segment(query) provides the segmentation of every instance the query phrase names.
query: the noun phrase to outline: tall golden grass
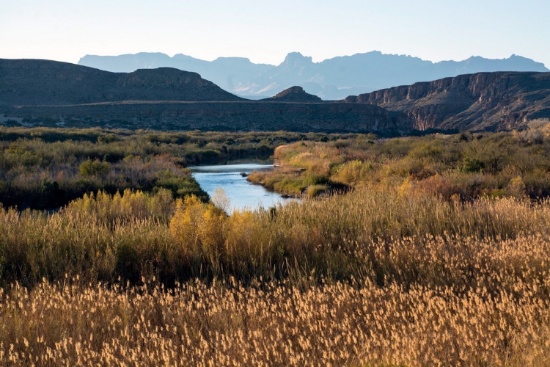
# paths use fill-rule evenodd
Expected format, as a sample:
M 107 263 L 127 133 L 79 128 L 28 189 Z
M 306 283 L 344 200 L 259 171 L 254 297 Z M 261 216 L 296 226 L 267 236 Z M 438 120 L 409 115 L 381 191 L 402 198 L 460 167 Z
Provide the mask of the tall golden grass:
M 433 195 L 401 187 L 393 191 L 363 188 L 349 194 L 320 200 L 307 200 L 301 204 L 291 204 L 271 210 L 232 213 L 229 217 L 214 206 L 192 198 L 174 203 L 166 192 L 151 194 L 127 191 L 122 195 L 109 196 L 101 193 L 96 196 L 86 196 L 54 214 L 32 211 L 18 212 L 12 209 L 0 209 L 0 268 L 4 285 L 16 280 L 30 286 L 44 278 L 53 281 L 78 275 L 89 281 L 115 281 L 119 278 L 137 283 L 141 277 L 155 276 L 166 284 L 197 277 L 204 279 L 236 277 L 242 280 L 258 278 L 280 279 L 292 276 L 299 278 L 314 274 L 336 280 L 367 277 L 383 285 L 385 278 L 394 279 L 401 270 L 390 255 L 397 248 L 402 248 L 399 253 L 408 259 L 425 254 L 441 259 L 454 252 L 477 251 L 464 244 L 473 238 L 480 247 L 486 241 L 497 243 L 527 236 L 549 237 L 550 201 L 533 203 L 526 199 L 509 198 L 476 200 L 472 202 L 448 201 Z M 421 281 L 420 268 L 428 265 L 423 261 L 411 263 L 411 276 L 405 280 L 409 283 Z M 442 243 L 441 249 L 426 249 L 426 242 Z
M 116 366 L 462 366 L 547 366 L 550 355 L 550 300 L 548 296 L 550 281 L 547 276 L 536 281 L 527 282 L 517 278 L 509 289 L 493 294 L 484 287 L 477 287 L 461 293 L 451 287 L 402 286 L 393 283 L 381 288 L 370 282 L 352 284 L 334 283 L 300 287 L 287 283 L 273 283 L 245 287 L 235 282 L 207 285 L 200 282 L 187 283 L 168 290 L 158 286 L 127 287 L 84 284 L 41 283 L 31 291 L 18 285 L 0 292 L 0 364 L 15 366 L 103 365 Z
M 376 366 L 546 366 L 550 356 L 550 201 L 533 202 L 525 198 L 486 198 L 468 202 L 444 199 L 407 183 L 398 188 L 364 187 L 344 195 L 304 201 L 268 210 L 225 214 L 220 209 L 192 197 L 174 202 L 166 191 L 150 194 L 129 191 L 113 196 L 102 193 L 85 197 L 54 213 L 0 209 L 0 269 L 3 286 L 0 291 L 0 365 L 106 365 L 287 366 L 291 365 Z

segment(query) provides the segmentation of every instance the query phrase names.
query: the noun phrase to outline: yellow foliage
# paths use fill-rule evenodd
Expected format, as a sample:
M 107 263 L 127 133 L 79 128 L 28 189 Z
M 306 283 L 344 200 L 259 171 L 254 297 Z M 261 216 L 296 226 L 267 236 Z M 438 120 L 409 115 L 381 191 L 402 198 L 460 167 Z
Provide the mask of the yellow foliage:
M 403 180 L 402 184 L 398 187 L 397 191 L 399 196 L 404 197 L 411 195 L 413 193 L 414 185 L 413 181 L 409 178 L 407 176 L 407 178 Z
M 182 246 L 187 254 L 199 254 L 213 263 L 217 264 L 223 242 L 223 228 L 225 216 L 222 210 L 209 203 L 208 204 L 202 203 L 196 196 L 190 195 L 183 200 L 177 200 L 176 207 L 176 211 L 170 223 L 170 231 L 175 241 Z
M 170 231 L 175 241 L 182 245 L 184 244 L 188 247 L 195 247 L 195 245 L 198 241 L 198 236 L 197 225 L 199 221 L 198 217 L 202 215 L 202 204 L 196 196 L 192 195 L 183 200 L 179 199 L 176 202 L 176 210 L 170 222 Z
M 80 199 L 75 200 L 70 203 L 65 210 L 74 214 L 93 216 L 103 222 L 113 223 L 117 221 L 126 221 L 153 217 L 165 221 L 173 213 L 173 199 L 170 190 L 162 189 L 154 194 L 150 194 L 139 191 L 134 191 L 126 188 L 123 193 L 118 192 L 112 196 L 104 191 L 100 191 L 94 195 L 94 193 L 86 194 Z
M 323 175 L 329 175 L 331 166 L 342 162 L 343 158 L 336 148 L 330 146 L 326 143 L 318 143 L 320 142 L 311 143 L 311 142 L 306 144 L 296 143 L 279 147 L 276 149 L 274 154 L 276 161 L 285 161 L 289 166 L 304 168 L 313 173 Z
M 360 182 L 365 180 L 371 168 L 370 162 L 363 162 L 359 160 L 352 160 L 341 165 L 338 169 L 332 180 L 336 182 L 339 182 L 350 185 L 354 185 Z
M 199 229 L 199 236 L 202 248 L 202 252 L 213 266 L 217 266 L 219 263 L 219 258 L 221 254 L 223 242 L 223 228 L 225 217 L 221 210 L 211 204 L 206 204 L 205 209 L 202 215 L 202 220 L 199 224 L 198 231 Z
M 521 176 L 516 176 L 510 180 L 506 188 L 506 190 L 507 194 L 513 197 L 521 197 L 525 195 L 525 192 L 526 186 Z
M 248 211 L 234 211 L 227 221 L 225 229 L 225 235 L 226 239 L 225 243 L 225 247 L 228 257 L 233 258 L 237 258 L 241 255 L 250 254 L 255 233 L 255 226 L 257 222 L 254 217 L 252 212 Z

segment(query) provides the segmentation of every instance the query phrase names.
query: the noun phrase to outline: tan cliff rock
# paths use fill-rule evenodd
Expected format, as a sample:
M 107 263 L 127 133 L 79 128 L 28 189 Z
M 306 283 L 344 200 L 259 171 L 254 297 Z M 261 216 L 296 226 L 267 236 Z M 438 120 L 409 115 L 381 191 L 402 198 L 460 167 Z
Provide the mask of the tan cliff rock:
M 451 129 L 464 130 L 471 129 L 506 130 L 522 127 L 530 120 L 541 118 L 550 118 L 550 73 L 522 72 L 495 72 L 464 75 L 427 82 L 421 82 L 410 85 L 390 88 L 346 98 L 346 102 L 371 104 L 393 111 L 405 113 L 412 120 L 414 129 L 422 130 L 431 129 Z

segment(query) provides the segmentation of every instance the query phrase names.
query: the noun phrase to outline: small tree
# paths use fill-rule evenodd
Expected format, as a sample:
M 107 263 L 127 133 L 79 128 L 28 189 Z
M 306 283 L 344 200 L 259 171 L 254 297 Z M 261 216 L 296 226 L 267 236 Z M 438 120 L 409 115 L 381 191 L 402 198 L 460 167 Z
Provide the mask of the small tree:
M 190 195 L 183 200 L 178 200 L 176 211 L 170 223 L 170 231 L 174 241 L 180 245 L 185 256 L 192 259 L 210 263 L 212 269 L 218 269 L 221 263 L 220 258 L 222 255 L 224 239 L 223 228 L 226 217 L 223 211 L 210 203 L 203 203 L 196 196 Z

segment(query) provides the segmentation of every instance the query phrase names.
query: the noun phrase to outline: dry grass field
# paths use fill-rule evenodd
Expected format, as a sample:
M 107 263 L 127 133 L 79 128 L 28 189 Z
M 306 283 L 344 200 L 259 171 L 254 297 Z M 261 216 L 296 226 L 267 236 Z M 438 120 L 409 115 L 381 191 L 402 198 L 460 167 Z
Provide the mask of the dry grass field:
M 416 366 L 536 367 L 550 366 L 550 259 L 549 140 L 545 131 L 494 135 L 391 139 L 375 143 L 369 137 L 318 143 L 302 142 L 284 146 L 275 153 L 285 166 L 279 176 L 257 175 L 283 191 L 305 193 L 304 201 L 274 208 L 226 213 L 218 206 L 189 195 L 174 195 L 170 185 L 142 191 L 129 188 L 116 194 L 94 190 L 62 207 L 47 211 L 0 208 L 0 366 L 342 366 L 365 367 Z M 336 184 L 347 184 L 346 194 L 320 194 Z M 15 164 L 11 167 L 25 175 L 33 169 Z M 499 156 L 488 155 L 486 146 L 499 148 Z M 6 192 L 18 187 L 6 184 Z M 224 203 L 223 196 L 211 201 Z
M 516 280 L 498 291 L 484 287 L 465 290 L 417 285 L 406 287 L 394 283 L 381 288 L 369 282 L 353 284 L 336 283 L 301 286 L 273 283 L 244 287 L 234 283 L 218 284 L 188 283 L 169 290 L 154 285 L 129 288 L 116 286 L 42 283 L 31 291 L 17 285 L 1 294 L 0 360 L 3 365 L 24 366 L 77 366 L 98 365 L 123 366 L 457 366 L 547 366 L 550 358 L 550 321 L 549 279 L 522 281 L 520 273 Z M 518 242 L 523 245 L 535 239 L 524 238 Z
M 228 217 L 209 204 L 190 199 L 175 206 L 161 197 L 128 192 L 120 198 L 103 195 L 83 199 L 52 215 L 4 210 L 0 214 L 4 279 L 19 277 L 28 284 L 24 287 L 15 279 L 0 290 L 0 363 L 6 365 L 35 366 L 84 365 L 135 366 L 469 366 L 547 366 L 550 360 L 550 203 L 509 198 L 480 200 L 470 203 L 449 202 L 440 198 L 411 192 L 385 195 L 378 191 L 358 190 L 346 195 L 278 208 L 276 212 L 237 212 Z

